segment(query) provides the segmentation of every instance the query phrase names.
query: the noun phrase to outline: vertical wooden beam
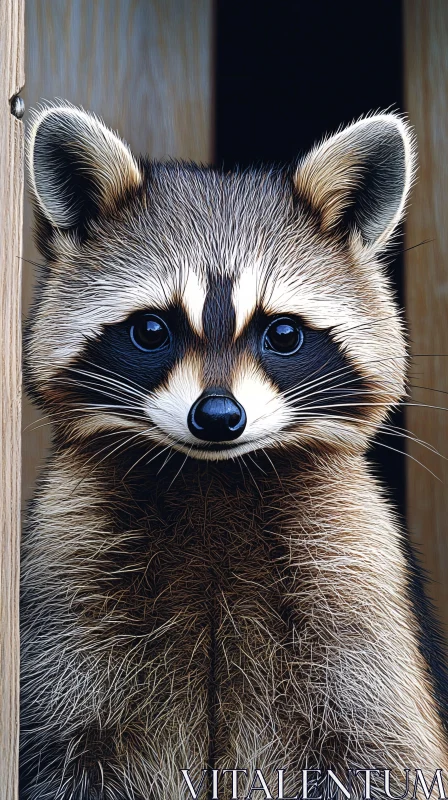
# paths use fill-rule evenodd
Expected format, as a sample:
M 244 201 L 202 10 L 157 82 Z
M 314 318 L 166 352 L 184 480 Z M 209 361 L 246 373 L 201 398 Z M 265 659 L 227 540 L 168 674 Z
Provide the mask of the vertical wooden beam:
M 1 379 L 0 528 L 0 800 L 14 800 L 18 797 L 17 785 L 19 670 L 19 633 L 18 618 L 20 515 L 21 439 L 21 267 L 23 176 L 23 125 L 10 112 L 10 99 L 22 88 L 24 81 L 24 0 L 1 0 L 0 5 L 0 361 Z
M 419 167 L 417 183 L 413 190 L 406 229 L 406 248 L 414 248 L 405 252 L 405 297 L 413 354 L 431 354 L 426 357 L 415 355 L 412 360 L 411 384 L 436 389 L 412 389 L 412 402 L 448 407 L 448 369 L 448 0 L 405 0 L 403 4 L 404 22 L 404 66 L 405 108 L 416 131 Z M 412 457 L 421 461 L 441 478 L 440 482 L 413 460 L 407 458 L 407 512 L 410 531 L 423 556 L 423 562 L 430 576 L 428 589 L 437 606 L 446 634 L 448 632 L 448 463 L 417 444 L 409 442 L 408 452 Z M 407 411 L 407 426 L 419 438 L 431 444 L 448 457 L 448 411 L 410 406 Z

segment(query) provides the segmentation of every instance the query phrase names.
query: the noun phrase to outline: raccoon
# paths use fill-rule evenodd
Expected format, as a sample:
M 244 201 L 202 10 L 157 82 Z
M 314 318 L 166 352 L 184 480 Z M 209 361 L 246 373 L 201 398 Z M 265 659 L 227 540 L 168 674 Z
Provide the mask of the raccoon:
M 36 110 L 29 135 L 28 158 L 38 246 L 45 262 L 26 329 L 25 375 L 29 393 L 53 422 L 53 447 L 29 511 L 23 538 L 21 797 L 25 800 L 168 800 L 189 797 L 182 769 L 197 778 L 207 770 L 199 797 L 214 797 L 208 773 L 238 768 L 270 772 L 302 766 L 319 769 L 421 768 L 431 773 L 448 767 L 443 698 L 443 664 L 423 596 L 415 603 L 419 580 L 400 521 L 365 455 L 372 439 L 405 395 L 407 355 L 404 328 L 385 267 L 385 254 L 403 214 L 414 172 L 414 141 L 410 127 L 398 113 L 372 114 L 326 138 L 291 168 L 257 168 L 234 172 L 175 161 L 160 163 L 134 157 L 126 144 L 91 113 L 61 103 Z

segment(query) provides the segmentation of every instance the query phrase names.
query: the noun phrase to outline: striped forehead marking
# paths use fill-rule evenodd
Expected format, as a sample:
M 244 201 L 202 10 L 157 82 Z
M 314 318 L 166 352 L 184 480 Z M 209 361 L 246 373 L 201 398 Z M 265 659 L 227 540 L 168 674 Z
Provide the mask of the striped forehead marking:
M 218 347 L 223 345 L 230 344 L 233 340 L 235 328 L 235 310 L 232 301 L 232 282 L 231 278 L 227 276 L 218 275 L 209 278 L 208 289 L 203 308 L 202 318 L 203 332 L 204 336 L 209 342 Z
M 203 362 L 203 378 L 206 386 L 217 386 L 228 387 L 232 370 L 233 354 L 232 344 L 234 339 L 235 323 L 235 313 L 232 301 L 232 281 L 228 276 L 214 275 L 209 278 L 208 290 L 203 309 L 203 334 L 206 343 Z

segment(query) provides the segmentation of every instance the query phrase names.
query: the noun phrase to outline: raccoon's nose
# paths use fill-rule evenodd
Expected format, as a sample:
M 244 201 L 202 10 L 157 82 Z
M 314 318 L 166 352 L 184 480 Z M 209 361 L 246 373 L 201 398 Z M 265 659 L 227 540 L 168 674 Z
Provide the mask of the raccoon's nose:
M 239 437 L 244 431 L 246 424 L 246 414 L 243 408 L 231 394 L 222 389 L 205 391 L 192 406 L 188 415 L 188 426 L 192 434 L 198 439 L 216 442 L 230 441 Z

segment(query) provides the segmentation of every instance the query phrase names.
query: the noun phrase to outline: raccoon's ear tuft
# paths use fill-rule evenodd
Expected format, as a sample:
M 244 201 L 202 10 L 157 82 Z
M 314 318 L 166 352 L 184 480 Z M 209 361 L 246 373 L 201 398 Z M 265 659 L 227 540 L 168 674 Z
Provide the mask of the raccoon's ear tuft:
M 31 189 L 37 212 L 49 226 L 65 229 L 82 229 L 89 220 L 113 208 L 119 200 L 127 191 L 140 185 L 142 181 L 140 170 L 127 145 L 95 116 L 68 105 L 55 105 L 46 107 L 34 112 L 28 140 L 28 161 Z
M 299 164 L 295 176 L 295 186 L 298 194 L 318 217 L 322 229 L 358 233 L 364 245 L 375 248 L 385 244 L 401 219 L 414 174 L 415 150 L 412 130 L 399 115 L 385 113 L 364 118 L 317 145 Z

